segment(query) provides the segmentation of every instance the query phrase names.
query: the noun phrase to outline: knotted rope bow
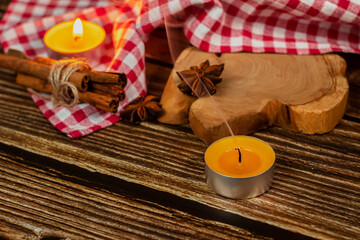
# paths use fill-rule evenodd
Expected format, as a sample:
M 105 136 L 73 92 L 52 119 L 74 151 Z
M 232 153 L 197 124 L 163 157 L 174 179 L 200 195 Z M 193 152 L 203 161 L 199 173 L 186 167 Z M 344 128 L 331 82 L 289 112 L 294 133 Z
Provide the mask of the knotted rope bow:
M 87 70 L 91 68 L 87 63 L 74 59 L 69 59 L 67 60 L 61 60 L 52 65 L 48 80 L 53 87 L 53 91 L 51 99 L 54 106 L 58 106 L 60 105 L 66 107 L 71 107 L 75 105 L 79 102 L 79 94 L 78 90 L 73 83 L 69 82 L 69 79 L 72 73 L 81 70 Z

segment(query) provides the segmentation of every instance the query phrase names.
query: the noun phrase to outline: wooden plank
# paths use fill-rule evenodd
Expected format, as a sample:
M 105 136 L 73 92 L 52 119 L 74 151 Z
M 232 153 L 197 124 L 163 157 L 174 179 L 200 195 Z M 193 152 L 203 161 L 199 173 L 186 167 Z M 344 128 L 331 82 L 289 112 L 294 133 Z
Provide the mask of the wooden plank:
M 20 237 L 38 239 L 54 237 L 58 238 L 83 239 L 108 239 L 129 238 L 164 238 L 181 239 L 193 237 L 211 239 L 229 239 L 233 238 L 252 239 L 266 239 L 262 236 L 258 236 L 253 233 L 235 226 L 211 220 L 203 219 L 181 211 L 131 196 L 123 190 L 117 193 L 102 190 L 103 185 L 95 182 L 88 178 L 79 180 L 75 177 L 62 175 L 63 173 L 42 166 L 26 164 L 30 159 L 12 155 L 0 150 L 0 237 L 12 239 Z
M 145 53 L 147 58 L 154 59 L 165 63 L 172 64 L 172 60 L 170 55 L 166 33 L 164 28 L 159 28 L 161 29 L 156 29 L 150 36 L 146 44 L 146 53 Z
M 346 60 L 347 64 L 347 77 L 349 81 L 350 88 L 349 89 L 349 98 L 347 110 L 347 115 L 353 117 L 358 118 L 356 119 L 360 120 L 360 71 L 359 67 L 360 65 L 360 55 L 358 54 L 344 53 L 339 54 Z
M 11 1 L 12 0 L 1 0 L 0 5 L 0 13 L 3 12 L 5 12 L 8 6 Z M 1 20 L 1 16 L 0 18 Z
M 0 152 L 0 180 L 0 206 L 1 212 L 0 219 L 2 223 L 0 236 L 13 238 L 12 232 L 16 231 L 19 236 L 22 232 L 29 238 L 32 234 L 38 238 L 51 237 L 79 239 L 99 238 L 104 239 L 116 239 L 120 236 L 126 238 L 142 237 L 157 238 L 181 238 L 195 236 L 201 238 L 212 238 L 227 239 L 241 236 L 245 239 L 255 238 L 264 239 L 261 236 L 257 237 L 247 231 L 228 225 L 209 220 L 204 220 L 174 209 L 159 206 L 137 199 L 130 199 L 122 194 L 115 194 L 87 187 L 83 183 L 79 184 L 62 179 L 67 176 L 61 176 L 59 172 L 31 167 L 23 163 L 24 159 Z
M 355 239 L 360 233 L 358 224 L 360 213 L 359 193 L 360 167 L 360 123 L 347 120 L 343 120 L 331 133 L 322 135 L 306 135 L 277 128 L 270 128 L 254 135 L 269 142 L 276 150 L 277 162 L 273 187 L 265 194 L 257 198 L 245 200 L 229 200 L 216 195 L 205 184 L 203 156 L 206 146 L 195 137 L 187 127 L 175 127 L 152 123 L 144 123 L 137 126 L 123 123 L 119 123 L 78 140 L 72 140 L 62 135 L 49 124 L 22 89 L 14 84 L 0 80 L 0 138 L 3 143 L 45 156 L 92 171 L 104 174 L 193 201 L 246 218 L 270 224 L 280 228 L 318 238 L 343 239 Z
M 34 105 L 22 87 L 0 80 L 0 136 L 1 142 L 12 145 L 47 156 L 54 156 L 59 161 L 80 166 L 91 171 L 98 171 L 131 182 L 145 185 L 153 189 L 172 193 L 181 198 L 206 204 L 215 208 L 233 212 L 235 215 L 270 223 L 272 225 L 320 238 L 353 239 L 359 235 L 359 149 L 359 119 L 358 108 L 355 101 L 342 122 L 332 133 L 318 136 L 309 136 L 273 128 L 261 132 L 256 135 L 271 143 L 277 152 L 278 161 L 274 184 L 268 193 L 259 198 L 240 201 L 229 200 L 217 196 L 208 189 L 204 183 L 202 155 L 206 147 L 194 137 L 188 127 L 176 127 L 146 123 L 139 126 L 134 126 L 121 123 L 76 141 L 66 138 L 53 128 Z M 39 236 L 16 224 L 2 222 L 1 228 L 12 231 L 10 237 L 15 238 Z M 165 67 L 170 58 L 165 53 L 157 51 L 150 52 L 147 46 L 147 57 L 163 62 Z M 157 46 L 164 47 L 159 40 L 164 41 L 163 35 L 159 34 L 156 39 Z M 350 88 L 350 102 L 357 99 L 357 90 L 354 98 Z M 158 95 L 161 83 L 153 90 Z M 50 183 L 57 183 L 58 177 Z M 6 76 L 1 79 L 13 79 Z
M 347 53 L 337 53 L 341 56 L 346 60 L 347 64 L 347 77 L 349 81 L 349 83 L 358 86 L 360 86 L 360 72 L 359 68 L 360 60 L 360 56 L 359 54 Z
M 358 86 L 354 85 L 350 85 L 349 92 L 348 106 L 347 107 L 346 115 L 356 118 L 359 122 L 360 120 L 360 85 Z
M 158 28 L 152 32 L 146 44 L 146 57 L 149 58 L 154 59 L 165 64 L 173 64 L 173 60 L 170 53 L 168 37 L 165 28 Z M 171 36 L 170 37 L 171 42 L 170 47 L 174 56 L 172 57 L 177 57 L 186 47 L 190 46 L 190 44 L 183 32 L 182 28 L 171 28 L 170 31 Z
M 166 67 L 147 61 L 146 64 L 146 76 L 147 80 L 148 94 L 153 95 L 160 97 L 162 93 L 167 80 L 170 74 L 171 70 L 170 68 Z
M 12 0 L 1 0 L 0 3 L 0 20 L 2 19 L 8 6 L 11 1 Z M 1 45 L 0 47 L 0 53 L 1 51 Z

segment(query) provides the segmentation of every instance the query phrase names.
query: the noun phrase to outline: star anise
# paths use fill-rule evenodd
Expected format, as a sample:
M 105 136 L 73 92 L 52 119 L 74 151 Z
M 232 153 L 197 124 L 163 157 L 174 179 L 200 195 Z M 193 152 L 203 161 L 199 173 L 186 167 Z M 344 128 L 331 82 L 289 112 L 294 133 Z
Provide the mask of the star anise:
M 162 111 L 161 104 L 158 103 L 159 99 L 159 98 L 156 97 L 151 95 L 149 95 L 144 98 L 145 97 L 140 97 L 135 100 L 132 102 L 122 111 L 121 115 L 123 118 L 131 121 L 137 123 L 141 121 L 153 120 L 156 119 L 157 115 Z
M 206 62 L 201 63 L 199 67 L 197 66 L 192 66 L 189 70 L 185 70 L 181 72 L 176 72 L 182 81 L 178 86 L 180 91 L 188 95 L 193 95 L 200 97 L 207 95 L 207 90 L 212 96 L 216 91 L 215 83 L 216 84 L 222 81 L 222 77 L 221 79 L 220 76 L 224 68 L 224 64 L 216 65 L 210 65 L 209 60 L 204 61 Z

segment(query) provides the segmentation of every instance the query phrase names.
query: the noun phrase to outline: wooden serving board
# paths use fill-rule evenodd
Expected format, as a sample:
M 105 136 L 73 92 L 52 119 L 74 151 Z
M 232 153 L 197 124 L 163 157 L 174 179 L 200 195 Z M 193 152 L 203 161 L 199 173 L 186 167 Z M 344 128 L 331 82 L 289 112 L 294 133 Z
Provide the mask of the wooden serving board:
M 345 77 L 346 63 L 341 57 L 335 54 L 301 56 L 297 55 L 274 54 L 236 53 L 226 53 L 219 56 L 212 53 L 203 52 L 194 48 L 188 48 L 182 52 L 176 63 L 163 93 L 161 101 L 165 112 L 158 120 L 163 123 L 178 124 L 189 122 L 194 133 L 202 140 L 208 144 L 222 137 L 230 135 L 222 116 L 226 119 L 235 134 L 250 134 L 266 127 L 275 125 L 296 131 L 310 134 L 330 132 L 341 119 L 345 111 L 348 94 L 348 83 Z M 198 65 L 207 59 L 213 64 L 225 63 L 225 68 L 222 75 L 223 81 L 217 85 L 217 92 L 213 97 L 217 105 L 208 97 L 198 99 L 184 95 L 178 90 L 177 86 L 181 81 L 175 72 L 187 69 L 191 66 Z M 216 105 L 221 109 L 220 113 Z

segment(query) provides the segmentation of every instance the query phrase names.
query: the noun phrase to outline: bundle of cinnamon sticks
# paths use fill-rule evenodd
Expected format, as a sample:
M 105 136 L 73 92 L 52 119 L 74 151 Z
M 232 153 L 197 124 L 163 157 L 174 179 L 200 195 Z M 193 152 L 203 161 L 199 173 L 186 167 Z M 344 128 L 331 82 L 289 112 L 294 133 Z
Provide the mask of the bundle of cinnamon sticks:
M 119 101 L 125 100 L 125 94 L 123 90 L 127 83 L 126 75 L 122 73 L 104 72 L 99 72 L 91 70 L 80 70 L 80 71 L 72 73 L 69 78 L 69 82 L 73 83 L 79 91 L 79 100 L 83 102 L 88 103 L 100 109 L 110 112 L 115 113 L 119 105 Z M 16 83 L 23 86 L 33 89 L 40 92 L 48 93 L 52 93 L 53 89 L 52 85 L 47 81 L 51 70 L 51 66 L 57 61 L 49 58 L 39 57 L 33 60 L 28 59 L 25 55 L 16 51 L 12 51 L 12 54 L 0 54 L 0 67 L 17 72 Z

